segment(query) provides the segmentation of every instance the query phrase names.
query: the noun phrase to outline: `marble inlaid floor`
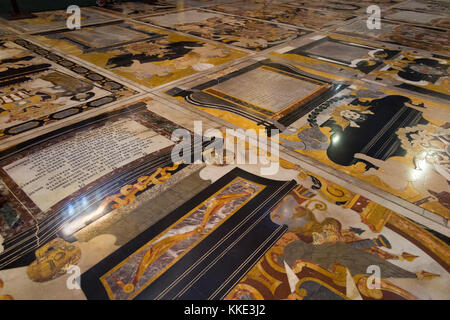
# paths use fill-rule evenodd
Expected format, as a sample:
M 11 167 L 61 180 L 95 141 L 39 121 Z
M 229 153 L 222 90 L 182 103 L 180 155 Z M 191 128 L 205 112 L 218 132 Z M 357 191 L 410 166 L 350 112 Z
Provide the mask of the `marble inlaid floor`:
M 0 18 L 0 299 L 84 299 L 377 300 L 450 299 L 450 8 L 444 0 L 293 1 L 289 0 L 160 0 L 156 1 L 128 1 L 110 6 L 81 8 L 81 29 L 68 30 L 66 11 L 44 8 L 32 18 L 14 19 Z M 366 8 L 371 4 L 381 7 L 381 29 L 368 29 Z M 228 129 L 260 130 L 251 140 L 234 139 Z M 212 150 L 223 140 L 207 138 L 213 133 L 226 137 L 225 155 Z M 270 151 L 260 146 L 263 141 L 270 141 Z
M 268 22 L 221 14 L 217 12 L 203 11 L 200 9 L 192 9 L 167 14 L 140 18 L 141 21 L 166 28 L 186 33 L 211 40 L 215 40 L 241 48 L 259 51 L 275 46 L 308 33 L 306 30 L 288 28 L 272 23 Z

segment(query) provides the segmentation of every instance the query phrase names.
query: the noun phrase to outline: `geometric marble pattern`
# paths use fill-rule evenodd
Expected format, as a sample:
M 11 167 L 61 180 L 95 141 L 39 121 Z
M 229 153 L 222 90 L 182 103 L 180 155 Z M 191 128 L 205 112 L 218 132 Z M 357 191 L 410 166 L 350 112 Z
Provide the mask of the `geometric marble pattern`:
M 155 1 L 121 1 L 96 8 L 93 1 L 81 10 L 81 28 L 70 30 L 65 23 L 69 15 L 60 3 L 41 2 L 34 18 L 0 19 L 0 300 L 22 299 L 129 300 L 149 299 L 304 300 L 450 300 L 450 57 L 449 4 L 443 0 L 274 0 L 159 0 Z M 236 128 L 260 130 L 253 140 L 227 139 L 227 155 L 213 150 L 224 141 L 203 136 Z M 382 10 L 381 29 L 367 29 L 366 8 L 377 4 Z M 261 143 L 267 140 L 280 150 L 263 150 Z
M 317 77 L 304 72 L 295 66 L 277 63 L 268 59 L 253 63 L 247 62 L 237 66 L 227 74 L 220 72 L 211 75 L 209 81 L 199 80 L 169 89 L 164 93 L 180 101 L 185 105 L 196 108 L 214 116 L 225 119 L 230 122 L 245 129 L 264 128 L 268 130 L 274 128 L 284 131 L 290 125 L 345 87 L 334 84 L 319 76 Z M 251 83 L 254 86 L 252 90 L 248 89 Z M 248 85 L 241 85 L 242 82 L 248 82 Z
M 278 56 L 290 58 L 294 60 L 301 61 L 302 58 L 306 59 L 311 58 L 325 63 L 333 63 L 342 67 L 346 67 L 359 70 L 364 73 L 369 73 L 383 65 L 383 61 L 389 60 L 396 56 L 399 52 L 398 50 L 388 50 L 381 47 L 367 46 L 360 42 L 341 41 L 338 37 L 330 36 L 319 39 L 300 47 L 279 54 L 275 52 L 273 54 Z
M 273 128 L 280 129 L 280 145 L 317 160 L 327 165 L 375 186 L 418 206 L 425 208 L 445 218 L 450 218 L 450 207 L 447 200 L 449 175 L 448 154 L 449 106 L 426 99 L 411 97 L 395 91 L 382 88 L 369 90 L 355 85 L 346 88 L 345 83 L 320 77 L 320 73 L 305 73 L 305 67 L 281 64 L 269 61 L 262 61 L 256 64 L 243 67 L 226 75 L 221 74 L 207 82 L 193 81 L 189 84 L 183 84 L 184 90 L 175 87 L 164 92 L 181 102 L 184 106 L 197 109 L 227 121 L 244 129 Z M 263 70 L 287 75 L 310 82 L 297 90 L 294 83 L 264 74 Z M 250 92 L 240 84 L 245 81 L 254 83 L 260 92 Z M 273 79 L 280 87 L 266 82 L 261 79 Z M 268 94 L 275 87 L 280 96 Z M 415 148 L 420 139 L 422 148 Z M 283 93 L 286 88 L 291 94 Z

